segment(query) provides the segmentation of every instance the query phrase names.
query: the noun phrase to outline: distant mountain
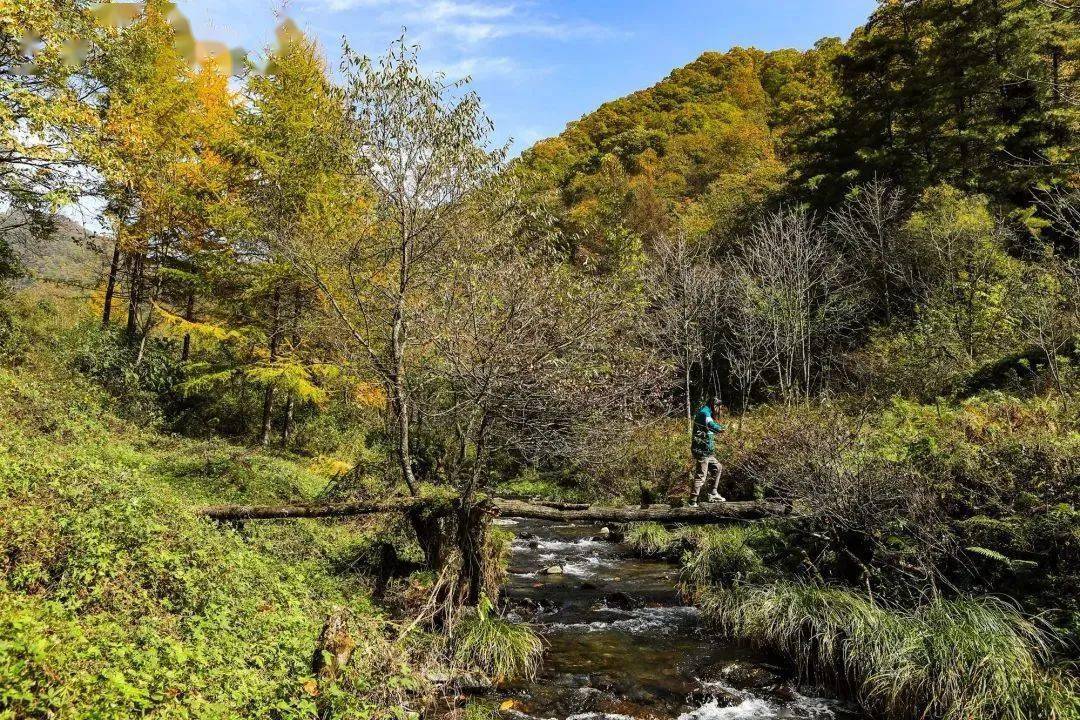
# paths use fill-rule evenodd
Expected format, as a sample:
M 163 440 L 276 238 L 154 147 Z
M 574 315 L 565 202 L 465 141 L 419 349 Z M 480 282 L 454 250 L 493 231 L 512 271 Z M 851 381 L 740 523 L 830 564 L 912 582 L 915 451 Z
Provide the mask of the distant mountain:
M 106 271 L 111 250 L 105 238 L 88 230 L 75 220 L 63 215 L 57 215 L 53 220 L 55 229 L 46 237 L 36 237 L 27 226 L 22 224 L 18 216 L 9 215 L 0 220 L 0 228 L 6 228 L 4 240 L 12 247 L 15 255 L 26 275 L 15 282 L 23 287 L 37 283 L 47 283 L 65 288 L 86 290 L 95 288 Z
M 737 47 L 725 53 L 707 52 L 654 86 L 606 104 L 568 126 L 560 136 L 541 141 L 524 153 L 514 167 L 537 198 L 555 212 L 572 243 L 571 252 L 580 259 L 602 262 L 619 253 L 621 244 L 637 236 L 645 241 L 679 224 L 691 237 L 721 242 L 745 222 L 746 211 L 782 188 L 787 180 L 787 168 L 837 97 L 832 60 L 844 47 L 838 39 L 825 39 L 809 51 L 783 50 L 768 52 Z

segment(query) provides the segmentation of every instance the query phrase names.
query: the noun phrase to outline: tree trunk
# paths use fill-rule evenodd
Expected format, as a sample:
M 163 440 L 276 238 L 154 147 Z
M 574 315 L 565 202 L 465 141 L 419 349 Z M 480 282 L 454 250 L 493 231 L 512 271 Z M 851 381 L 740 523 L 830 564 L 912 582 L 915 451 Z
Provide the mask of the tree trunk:
M 292 436 L 292 432 L 294 420 L 295 397 L 293 393 L 289 392 L 287 396 L 284 413 L 281 437 L 281 448 L 286 449 Z
M 404 322 L 404 298 L 401 297 L 395 310 L 392 328 L 392 346 L 393 370 L 389 378 L 392 401 L 391 407 L 396 423 L 397 440 L 396 447 L 396 455 L 400 472 L 411 494 L 418 495 L 418 490 L 412 463 L 410 429 L 410 406 L 404 381 L 405 368 L 404 357 L 406 342 Z
M 475 493 L 481 482 L 486 458 L 486 439 L 491 417 L 481 408 L 482 415 L 476 437 L 475 457 L 464 491 L 459 499 L 458 522 L 458 546 L 461 559 L 461 567 L 458 583 L 458 598 L 468 606 L 477 606 L 481 596 L 487 590 L 485 580 L 488 576 L 486 549 L 487 526 L 493 513 L 489 501 L 475 503 Z
M 365 515 L 398 512 L 425 514 L 433 518 L 447 512 L 434 508 L 420 500 L 411 498 L 400 498 L 377 502 L 351 502 L 331 504 L 301 504 L 270 506 L 244 505 L 218 505 L 199 508 L 196 513 L 201 516 L 221 521 L 272 519 L 320 518 L 351 517 Z
M 388 379 L 393 400 L 393 410 L 396 416 L 398 438 L 396 452 L 400 472 L 411 494 L 416 497 L 419 492 L 412 465 L 410 438 L 410 409 L 405 384 L 405 354 L 407 343 L 407 331 L 405 313 L 411 263 L 411 232 L 408 214 L 402 206 L 400 222 L 400 240 L 398 248 L 398 292 L 392 318 L 391 337 L 392 369 Z
M 115 291 L 121 256 L 120 241 L 118 236 L 115 242 L 109 269 L 102 316 L 102 327 L 107 328 L 111 319 L 112 303 Z
M 295 395 L 291 390 L 287 397 L 282 428 L 281 443 L 282 448 L 286 448 L 292 436 L 294 419 L 295 403 Z M 300 344 L 300 324 L 301 304 L 300 291 L 298 287 L 293 291 L 293 311 L 291 321 L 292 329 L 290 338 L 293 352 L 297 352 Z
M 458 515 L 458 546 L 461 557 L 461 567 L 458 586 L 458 597 L 466 605 L 475 606 L 479 603 L 482 595 L 490 589 L 485 587 L 488 559 L 485 554 L 488 527 L 492 514 L 490 503 L 463 503 Z
M 139 306 L 141 301 L 143 255 L 134 255 L 129 258 L 130 267 L 129 272 L 128 312 L 126 330 L 127 339 L 129 344 L 133 343 L 137 333 L 137 323 Z
M 685 401 L 686 419 L 689 442 L 693 443 L 693 412 L 691 394 L 691 373 L 689 353 L 688 351 L 684 360 L 684 381 Z
M 690 524 L 710 524 L 746 520 L 755 520 L 788 514 L 788 508 L 779 503 L 766 501 L 742 501 L 700 504 L 696 506 L 672 507 L 662 505 L 645 508 L 625 508 L 593 506 L 583 510 L 562 510 L 525 502 L 495 498 L 491 503 L 500 516 L 570 522 L 636 522 L 647 521 Z
M 264 446 L 269 444 L 272 427 L 272 414 L 275 391 L 275 386 L 272 381 L 265 387 L 260 437 L 260 443 Z M 271 317 L 271 323 L 269 337 L 269 359 L 272 365 L 277 356 L 279 328 L 280 290 L 275 288 L 272 298 Z
M 194 289 L 190 289 L 185 310 L 184 319 L 189 322 L 193 322 L 194 318 Z M 182 361 L 186 362 L 190 358 L 191 337 L 190 332 L 186 332 L 183 339 L 181 358 Z
M 425 565 L 428 570 L 437 570 L 445 565 L 450 547 L 447 524 L 447 511 L 424 506 L 417 501 L 415 505 L 407 511 L 407 515 L 416 535 L 418 543 L 424 555 Z

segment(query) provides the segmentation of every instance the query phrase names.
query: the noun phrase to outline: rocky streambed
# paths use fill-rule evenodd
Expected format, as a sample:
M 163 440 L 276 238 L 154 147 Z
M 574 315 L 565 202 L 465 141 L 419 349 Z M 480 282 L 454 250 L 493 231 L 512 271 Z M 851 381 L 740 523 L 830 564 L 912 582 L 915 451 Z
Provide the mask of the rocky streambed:
M 536 624 L 548 642 L 543 668 L 535 680 L 503 687 L 485 697 L 505 715 L 560 720 L 628 720 L 813 719 L 860 720 L 854 707 L 797 685 L 789 672 L 751 650 L 725 642 L 703 624 L 696 609 L 682 604 L 677 590 L 678 570 L 672 564 L 635 558 L 624 546 L 600 535 L 600 528 L 589 525 L 559 525 L 538 521 L 499 520 L 516 534 L 506 598 L 519 618 Z

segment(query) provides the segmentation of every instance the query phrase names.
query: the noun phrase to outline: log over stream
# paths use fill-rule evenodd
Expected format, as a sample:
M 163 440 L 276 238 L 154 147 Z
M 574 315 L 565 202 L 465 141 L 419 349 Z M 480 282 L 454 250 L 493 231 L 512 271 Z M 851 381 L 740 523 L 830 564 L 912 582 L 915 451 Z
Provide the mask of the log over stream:
M 787 514 L 788 509 L 780 503 L 765 501 L 747 501 L 700 504 L 696 506 L 675 507 L 666 505 L 655 505 L 647 507 L 616 507 L 494 498 L 488 501 L 493 514 L 501 517 L 544 520 L 563 522 L 668 522 L 688 524 L 705 524 L 757 520 Z M 396 512 L 407 512 L 423 508 L 432 503 L 422 498 L 405 498 L 382 502 L 354 502 L 311 504 L 261 505 L 218 505 L 199 508 L 198 514 L 212 519 L 226 521 L 269 519 L 332 518 Z

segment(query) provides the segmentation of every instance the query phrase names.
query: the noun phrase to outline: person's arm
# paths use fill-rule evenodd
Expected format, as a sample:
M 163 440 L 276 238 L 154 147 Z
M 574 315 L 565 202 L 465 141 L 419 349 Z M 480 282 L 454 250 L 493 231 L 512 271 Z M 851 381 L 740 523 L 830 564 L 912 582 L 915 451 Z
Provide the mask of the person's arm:
M 716 421 L 709 417 L 708 422 L 708 428 L 714 432 L 718 432 L 722 431 L 725 427 L 725 425 L 717 423 Z

